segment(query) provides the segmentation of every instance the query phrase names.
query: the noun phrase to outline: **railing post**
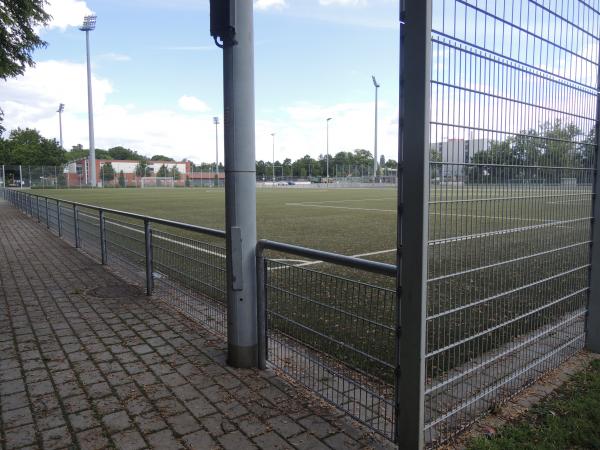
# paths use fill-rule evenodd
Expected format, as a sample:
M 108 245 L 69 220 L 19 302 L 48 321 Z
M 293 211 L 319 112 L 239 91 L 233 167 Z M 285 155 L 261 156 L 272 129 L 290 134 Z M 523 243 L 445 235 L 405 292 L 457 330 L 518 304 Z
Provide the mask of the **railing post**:
M 591 233 L 590 264 L 589 276 L 590 288 L 588 295 L 588 310 L 586 320 L 586 348 L 591 351 L 596 353 L 600 353 L 600 172 L 600 90 L 598 92 L 596 106 L 595 143 L 595 161 L 593 185 L 593 196 Z M 598 87 L 600 89 L 600 66 L 599 65 L 597 81 Z
M 266 362 L 268 358 L 267 321 L 267 294 L 266 289 L 267 273 L 267 269 L 265 265 L 265 260 L 262 247 L 259 242 L 257 246 L 256 266 L 257 280 L 257 315 L 258 349 L 258 368 L 262 370 L 266 369 Z
M 78 248 L 80 247 L 79 234 L 79 229 L 78 210 L 77 205 L 73 204 L 73 213 L 74 231 L 74 235 L 75 247 Z
M 40 223 L 40 207 L 39 196 L 36 195 L 36 204 L 37 218 L 37 222 Z
M 150 221 L 148 219 L 144 219 L 145 248 L 146 270 L 146 293 L 148 296 L 152 295 L 153 289 L 153 262 L 152 239 L 152 230 Z
M 100 209 L 99 214 L 100 239 L 101 253 L 101 260 L 103 265 L 106 265 L 107 261 L 107 254 L 106 241 L 105 232 L 106 234 L 104 211 Z
M 430 103 L 431 31 L 432 0 L 402 0 L 401 5 L 400 95 L 398 175 L 397 242 L 397 323 L 396 412 L 397 416 L 395 436 L 400 449 L 422 449 L 424 445 L 424 401 L 426 334 L 427 272 L 429 177 Z
M 61 209 L 59 200 L 56 201 L 57 211 L 57 220 L 58 236 L 61 237 L 62 237 L 62 233 L 61 216 Z
M 46 197 L 45 200 L 45 205 L 46 221 L 47 229 L 50 229 L 49 214 L 48 201 L 48 197 Z

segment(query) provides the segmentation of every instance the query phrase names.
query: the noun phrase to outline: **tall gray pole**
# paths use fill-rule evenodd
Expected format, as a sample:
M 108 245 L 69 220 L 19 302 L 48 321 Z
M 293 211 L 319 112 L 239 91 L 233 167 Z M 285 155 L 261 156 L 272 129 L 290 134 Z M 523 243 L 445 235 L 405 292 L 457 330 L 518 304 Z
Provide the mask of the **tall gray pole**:
M 600 173 L 599 175 L 600 166 L 600 66 L 598 70 L 597 83 L 598 88 L 595 131 L 595 165 L 593 191 L 592 238 L 592 242 L 590 252 L 590 265 L 589 277 L 590 287 L 588 301 L 588 312 L 586 320 L 586 346 L 588 350 L 596 353 L 600 353 Z
M 275 186 L 275 139 L 275 133 L 271 133 L 272 139 L 272 176 L 273 186 Z
M 228 365 L 241 368 L 257 367 L 258 362 L 257 354 L 256 247 L 256 185 L 255 140 L 254 74 L 253 24 L 253 2 L 246 0 L 227 0 L 220 2 L 211 2 L 211 35 L 223 38 L 224 119 L 225 153 L 226 246 L 227 260 Z M 229 13 L 225 23 L 213 33 L 212 22 L 213 8 L 226 8 Z
M 372 77 L 373 82 L 375 89 L 375 112 L 374 135 L 374 179 L 376 182 L 377 175 L 378 160 L 377 162 L 378 151 L 377 144 L 378 139 L 378 90 L 380 86 L 377 82 L 374 75 Z
M 329 183 L 329 121 L 333 118 L 327 118 L 326 121 L 326 146 L 327 152 L 326 169 L 326 173 L 327 183 Z
M 23 180 L 22 171 L 22 167 L 20 164 L 19 169 L 20 177 L 19 182 L 21 190 L 23 187 Z
M 88 102 L 89 139 L 89 160 L 90 182 L 93 187 L 96 187 L 96 168 L 95 145 L 94 134 L 93 111 L 91 76 L 90 48 L 89 43 L 89 30 L 85 30 L 86 38 L 87 71 L 87 80 Z
M 397 248 L 397 314 L 396 321 L 398 328 L 396 380 L 396 410 L 399 415 L 396 425 L 396 435 L 400 449 L 421 449 L 424 445 L 424 394 L 425 376 L 427 277 L 429 172 L 431 33 L 431 0 L 402 0 L 401 12 L 400 73 L 400 105 L 398 167 Z
M 61 103 L 57 111 L 59 114 L 59 131 L 60 147 L 61 149 L 65 147 L 63 147 L 63 142 L 62 123 L 62 113 L 64 110 L 64 104 Z
M 213 120 L 215 125 L 215 135 L 216 155 L 216 182 L 217 188 L 219 185 L 219 165 L 218 144 L 218 130 L 219 118 L 214 116 Z

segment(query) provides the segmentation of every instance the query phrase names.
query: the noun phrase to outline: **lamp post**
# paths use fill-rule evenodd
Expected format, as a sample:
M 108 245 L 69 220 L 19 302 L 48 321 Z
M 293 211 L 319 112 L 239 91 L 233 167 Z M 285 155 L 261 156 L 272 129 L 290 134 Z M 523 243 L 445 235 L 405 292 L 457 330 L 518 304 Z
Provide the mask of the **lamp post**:
M 89 32 L 94 30 L 95 28 L 97 16 L 93 15 L 88 16 L 85 16 L 83 24 L 79 29 L 85 31 L 86 37 L 87 78 L 88 104 L 89 139 L 89 174 L 90 184 L 94 187 L 96 187 L 96 169 L 95 146 L 94 135 L 93 112 L 91 77 L 91 68 L 89 42 Z
M 271 133 L 272 139 L 272 155 L 273 153 L 272 160 L 272 172 L 273 186 L 275 186 L 275 133 Z
M 59 115 L 59 131 L 60 147 L 62 150 L 63 146 L 63 142 L 62 123 L 62 114 L 64 110 L 64 104 L 62 103 L 61 102 L 57 111 Z
M 375 112 L 374 135 L 374 172 L 373 177 L 375 182 L 377 178 L 377 146 L 378 124 L 378 88 L 381 86 L 377 82 L 375 77 L 373 74 L 372 78 L 373 84 L 375 88 Z
M 326 165 L 326 180 L 328 184 L 329 182 L 329 123 L 332 119 L 331 117 L 326 119 L 326 150 L 327 154 Z
M 218 132 L 219 118 L 215 116 L 214 118 L 213 116 L 213 121 L 215 125 L 215 134 L 216 156 L 216 163 L 215 167 L 216 181 L 216 187 L 220 186 L 219 185 L 219 166 L 218 145 Z

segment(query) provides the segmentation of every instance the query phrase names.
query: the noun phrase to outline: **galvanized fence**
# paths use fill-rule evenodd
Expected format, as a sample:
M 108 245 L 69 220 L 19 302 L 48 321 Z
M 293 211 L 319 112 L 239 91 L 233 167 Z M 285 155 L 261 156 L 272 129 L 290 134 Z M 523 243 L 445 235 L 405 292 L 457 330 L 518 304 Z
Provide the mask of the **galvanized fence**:
M 129 281 L 144 286 L 148 295 L 153 294 L 163 299 L 170 305 L 216 333 L 226 336 L 225 275 L 225 251 L 222 231 L 120 211 L 40 196 L 27 190 L 13 189 L 2 189 L 5 199 L 42 224 L 49 230 L 87 253 L 101 263 L 108 265 Z
M 425 441 L 434 442 L 446 439 L 559 364 L 584 346 L 589 285 L 592 206 L 597 148 L 596 141 L 600 23 L 600 1 L 536 1 L 486 2 L 474 0 L 434 0 L 432 4 L 430 106 L 430 185 L 427 211 L 429 215 L 425 371 Z

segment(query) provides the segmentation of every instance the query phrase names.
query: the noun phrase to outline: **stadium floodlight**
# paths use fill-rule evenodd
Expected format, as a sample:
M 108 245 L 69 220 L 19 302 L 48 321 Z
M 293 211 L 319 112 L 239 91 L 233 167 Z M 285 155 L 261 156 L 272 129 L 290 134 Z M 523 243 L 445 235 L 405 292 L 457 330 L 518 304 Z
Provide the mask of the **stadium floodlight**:
M 95 29 L 97 16 L 95 15 L 89 15 L 84 17 L 84 21 L 82 26 L 79 29 L 82 31 L 92 31 Z
M 91 76 L 90 48 L 89 41 L 89 32 L 95 29 L 97 16 L 95 15 L 89 15 L 84 18 L 83 24 L 79 29 L 86 32 L 86 48 L 87 70 L 88 109 L 89 135 L 89 164 L 90 168 L 89 173 L 90 174 L 89 181 L 92 186 L 96 188 L 96 168 L 95 145 L 94 135 L 93 110 Z
M 60 146 L 61 150 L 63 147 L 63 142 L 62 123 L 62 114 L 64 111 L 64 104 L 60 103 L 57 111 L 59 115 L 59 130 Z
M 326 149 L 327 153 L 326 166 L 326 172 L 327 184 L 329 181 L 329 123 L 332 118 L 330 117 L 326 119 L 326 131 L 327 129 L 326 136 Z
M 214 118 L 213 116 L 213 122 L 215 126 L 215 135 L 216 155 L 216 181 L 218 187 L 219 179 L 219 165 L 218 144 L 218 132 L 219 118 L 215 116 Z
M 378 84 L 374 75 L 372 75 L 372 79 L 375 90 L 375 104 L 374 139 L 374 172 L 373 176 L 375 182 L 377 175 L 377 165 L 378 167 L 377 158 L 377 146 L 378 124 L 378 88 L 381 86 Z
M 271 133 L 272 139 L 272 154 L 273 152 L 272 161 L 272 175 L 273 185 L 275 185 L 275 132 Z

